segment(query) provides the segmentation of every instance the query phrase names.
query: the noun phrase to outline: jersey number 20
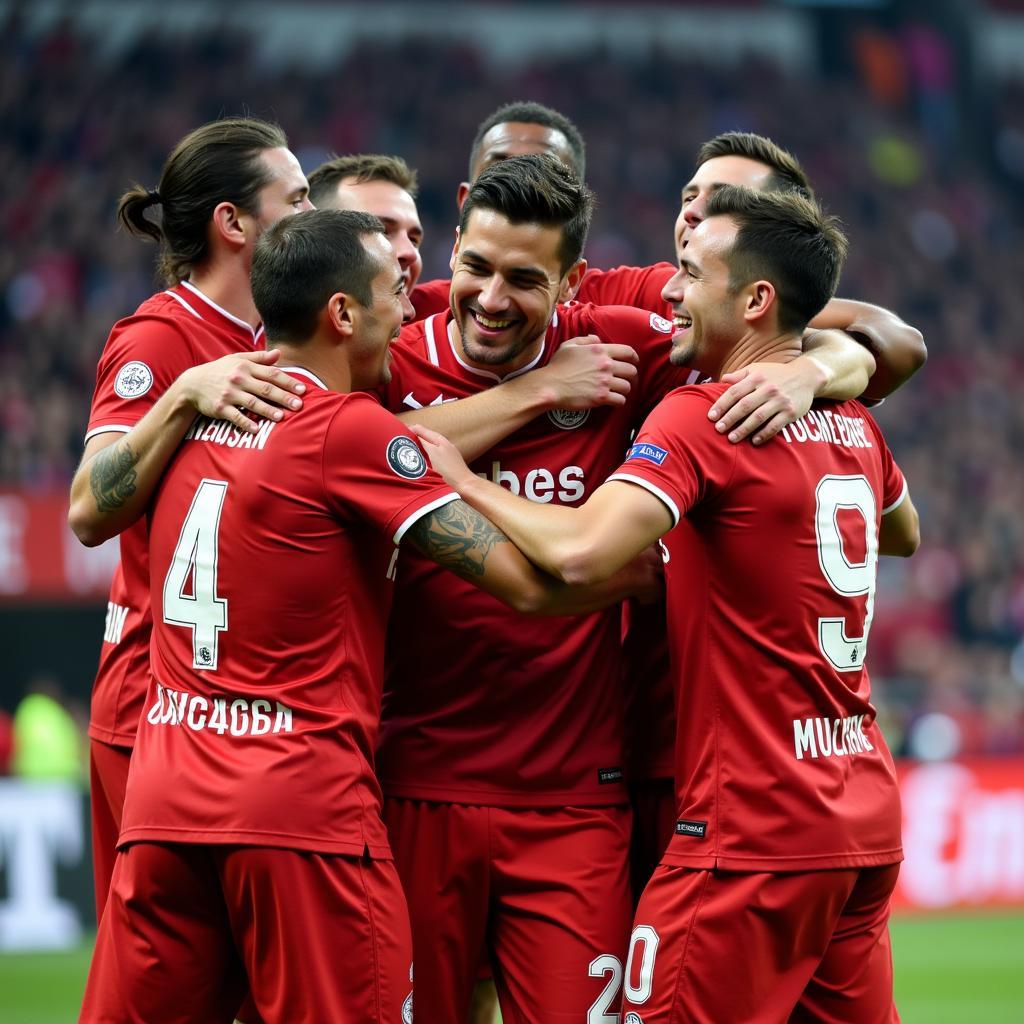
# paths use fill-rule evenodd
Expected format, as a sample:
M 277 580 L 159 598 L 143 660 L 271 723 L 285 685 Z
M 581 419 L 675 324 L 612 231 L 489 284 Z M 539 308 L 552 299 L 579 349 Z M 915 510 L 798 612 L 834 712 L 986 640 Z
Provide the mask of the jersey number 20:
M 188 513 L 183 523 L 163 587 L 163 618 L 166 623 L 188 627 L 192 629 L 193 668 L 201 670 L 216 670 L 218 661 L 218 637 L 220 632 L 226 630 L 228 614 L 227 601 L 217 594 L 218 539 L 221 513 L 228 485 L 225 481 L 203 479 L 195 493 Z

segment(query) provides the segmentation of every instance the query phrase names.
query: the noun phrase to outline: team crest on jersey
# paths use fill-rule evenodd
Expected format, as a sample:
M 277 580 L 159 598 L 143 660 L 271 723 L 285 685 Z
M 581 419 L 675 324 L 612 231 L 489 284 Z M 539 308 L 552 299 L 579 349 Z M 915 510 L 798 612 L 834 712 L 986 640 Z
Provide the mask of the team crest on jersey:
M 122 366 L 117 375 L 114 385 L 115 393 L 125 399 L 132 399 L 140 397 L 148 392 L 152 386 L 154 381 L 153 373 L 146 363 L 139 361 L 132 361 Z
M 665 334 L 672 334 L 672 323 L 667 319 L 655 313 L 651 313 L 649 321 L 652 329 Z
M 402 1018 L 403 1024 L 413 1024 L 413 995 L 411 992 L 406 998 L 402 1007 Z
M 572 430 L 578 428 L 588 419 L 591 410 L 554 409 L 548 412 L 548 416 L 551 422 L 561 430 Z
M 631 1011 L 624 1018 L 623 1024 L 643 1024 L 642 1018 L 636 1013 Z
M 427 464 L 424 456 L 420 449 L 410 437 L 400 435 L 392 439 L 387 446 L 386 454 L 387 462 L 396 474 L 408 479 L 416 479 L 424 476 L 427 470 Z

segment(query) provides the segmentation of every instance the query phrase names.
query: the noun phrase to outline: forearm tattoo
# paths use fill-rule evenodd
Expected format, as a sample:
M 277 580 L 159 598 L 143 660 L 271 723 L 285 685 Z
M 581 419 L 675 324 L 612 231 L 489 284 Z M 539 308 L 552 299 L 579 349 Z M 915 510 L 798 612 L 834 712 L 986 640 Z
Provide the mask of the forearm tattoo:
M 120 508 L 135 493 L 137 477 L 135 466 L 139 458 L 127 442 L 122 440 L 102 450 L 94 456 L 90 471 L 90 484 L 98 511 L 106 513 Z
M 419 519 L 409 531 L 409 539 L 424 554 L 443 566 L 463 576 L 484 576 L 487 556 L 496 544 L 508 541 L 507 537 L 477 511 L 460 499 L 450 502 Z

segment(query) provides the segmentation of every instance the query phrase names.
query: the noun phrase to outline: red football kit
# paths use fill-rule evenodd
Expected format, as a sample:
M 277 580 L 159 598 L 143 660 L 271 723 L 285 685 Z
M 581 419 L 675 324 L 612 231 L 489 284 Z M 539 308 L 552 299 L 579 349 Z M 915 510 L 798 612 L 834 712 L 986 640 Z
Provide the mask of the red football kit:
M 93 862 L 98 917 L 102 911 L 110 881 L 121 819 L 128 762 L 148 684 L 150 628 L 147 524 L 141 519 L 120 534 L 120 560 L 111 584 L 105 630 L 92 694 L 90 723 Z M 263 333 L 219 307 L 187 281 L 147 299 L 133 315 L 118 322 L 111 331 L 99 363 L 86 439 L 107 432 L 126 433 L 135 426 L 181 373 L 194 366 L 234 353 L 264 348 Z
M 507 1007 L 529 990 L 539 950 L 562 987 L 556 1005 L 585 1012 L 602 993 L 608 978 L 585 966 L 601 956 L 623 958 L 629 912 L 627 800 L 623 779 L 623 707 L 620 609 L 583 616 L 540 618 L 523 617 L 412 552 L 402 552 L 390 628 L 378 771 L 388 802 L 387 820 L 411 908 L 417 968 L 417 1006 L 431 1020 L 462 1020 L 486 935 L 496 960 L 495 979 Z M 640 357 L 639 373 L 625 405 L 578 412 L 554 410 L 515 432 L 474 463 L 473 469 L 534 501 L 579 506 L 619 463 L 632 433 L 662 393 L 691 375 L 668 364 L 671 325 L 658 315 L 633 309 L 574 305 L 558 307 L 534 360 L 517 374 L 546 364 L 563 341 L 586 334 L 634 346 Z M 449 313 L 406 328 L 396 347 L 385 402 L 394 411 L 432 405 L 474 394 L 501 382 L 494 373 L 465 365 L 454 346 Z M 457 860 L 443 854 L 446 837 L 459 830 L 464 810 L 452 805 L 479 805 L 488 827 L 468 830 L 474 846 Z M 495 864 L 496 850 L 507 848 L 512 835 L 523 848 L 530 878 L 506 876 Z M 479 892 L 465 883 L 470 861 L 491 878 L 489 922 Z M 552 911 L 551 889 L 557 883 L 567 898 Z
M 675 835 L 637 911 L 624 1005 L 647 1020 L 776 1020 L 762 996 L 800 953 L 803 986 L 812 987 L 817 962 L 826 963 L 832 934 L 843 935 L 842 913 L 870 913 L 877 931 L 879 887 L 895 884 L 894 864 L 902 859 L 899 800 L 892 760 L 875 720 L 864 661 L 874 597 L 880 517 L 905 498 L 906 484 L 872 418 L 858 402 L 820 403 L 765 446 L 731 445 L 707 419 L 707 411 L 727 385 L 712 384 L 680 389 L 664 400 L 646 421 L 622 466 L 611 476 L 646 488 L 664 502 L 678 525 L 664 537 L 670 634 L 677 687 L 676 781 L 678 802 Z M 790 929 L 778 922 L 776 946 L 762 953 L 738 986 L 734 970 L 714 1005 L 695 1011 L 689 999 L 743 956 L 744 903 L 737 893 L 752 873 L 802 872 L 819 890 L 829 878 L 847 897 L 805 894 L 807 913 L 790 913 Z M 816 931 L 817 960 L 793 934 L 801 929 Z M 735 898 L 715 891 L 738 871 Z M 672 866 L 683 868 L 685 881 L 666 886 Z M 852 1001 L 845 1020 L 867 1019 Z M 680 885 L 691 894 L 685 908 L 678 906 Z M 880 941 L 873 947 L 884 962 L 888 947 Z M 764 1009 L 749 1016 L 744 1007 L 763 1003 Z M 864 907 L 848 902 L 860 890 Z M 677 1016 L 683 1003 L 694 1016 Z
M 660 263 L 645 267 L 622 266 L 609 270 L 587 269 L 574 300 L 582 304 L 630 306 L 658 313 L 667 318 L 671 317 L 671 306 L 662 299 L 661 293 L 666 283 L 676 273 L 676 267 L 668 263 Z M 422 320 L 436 313 L 445 313 L 449 308 L 450 280 L 438 279 L 415 286 L 410 297 L 415 310 L 415 320 Z
M 181 920 L 194 921 L 201 949 L 224 931 L 208 918 L 211 893 L 218 893 L 225 906 L 223 926 L 252 933 L 240 952 L 263 1020 L 400 1020 L 411 952 L 400 933 L 382 962 L 372 901 L 388 903 L 382 918 L 402 921 L 407 911 L 392 866 L 384 872 L 368 864 L 391 858 L 372 764 L 379 713 L 385 630 L 399 540 L 419 517 L 456 498 L 394 417 L 367 394 L 337 395 L 306 371 L 295 370 L 310 385 L 303 409 L 281 422 L 263 421 L 257 435 L 243 434 L 226 422 L 196 419 L 157 494 L 150 515 L 151 600 L 154 611 L 151 682 L 131 764 L 117 867 L 101 932 L 101 948 L 124 949 L 134 923 L 131 907 L 152 887 L 154 896 L 174 890 Z M 275 1004 L 259 975 L 288 975 L 282 918 L 304 914 L 306 934 L 318 933 L 317 906 L 345 907 L 361 921 L 365 944 L 352 950 L 359 969 L 326 973 L 312 957 L 305 980 L 309 1013 Z M 308 857 L 291 860 L 297 890 L 281 905 L 265 855 L 252 847 L 336 855 L 310 876 Z M 147 986 L 179 987 L 206 967 L 179 955 Z M 143 856 L 168 861 L 155 879 L 134 852 L 139 844 L 172 844 L 171 852 Z M 226 859 L 222 847 L 244 847 L 242 861 Z M 103 957 L 97 971 L 117 970 L 116 957 Z M 130 963 L 127 988 L 143 963 Z

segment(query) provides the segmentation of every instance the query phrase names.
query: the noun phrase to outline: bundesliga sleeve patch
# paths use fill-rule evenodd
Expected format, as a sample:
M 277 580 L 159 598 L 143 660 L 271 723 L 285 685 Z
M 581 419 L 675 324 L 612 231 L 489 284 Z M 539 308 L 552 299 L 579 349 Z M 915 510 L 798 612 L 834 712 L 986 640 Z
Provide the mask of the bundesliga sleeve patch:
M 425 475 L 427 467 L 426 459 L 420 449 L 410 437 L 400 435 L 392 439 L 388 444 L 386 451 L 387 462 L 393 471 L 398 475 L 407 479 L 417 479 Z
M 649 443 L 636 443 L 626 452 L 626 461 L 637 459 L 644 459 L 660 466 L 665 460 L 668 454 L 667 450 Z
M 117 375 L 114 385 L 115 394 L 125 399 L 133 399 L 145 395 L 152 387 L 154 380 L 154 376 L 148 365 L 140 361 L 132 361 L 122 366 Z
M 650 318 L 650 325 L 652 329 L 661 333 L 668 334 L 672 334 L 672 323 L 668 320 L 655 313 L 651 313 Z

